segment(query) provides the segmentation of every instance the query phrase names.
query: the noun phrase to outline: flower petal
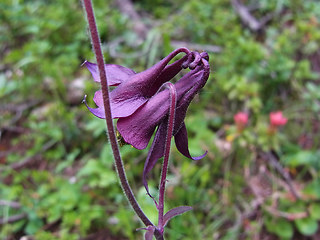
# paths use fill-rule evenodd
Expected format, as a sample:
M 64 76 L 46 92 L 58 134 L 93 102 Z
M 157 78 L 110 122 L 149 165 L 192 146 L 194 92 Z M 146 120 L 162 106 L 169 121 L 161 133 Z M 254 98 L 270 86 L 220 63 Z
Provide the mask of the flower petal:
M 102 105 L 97 108 L 93 108 L 89 107 L 86 101 L 86 94 L 83 100 L 83 104 L 84 102 L 89 111 L 97 117 L 100 118 L 105 119 L 105 113 L 103 105 Z
M 165 67 L 161 73 L 156 80 L 152 83 L 152 87 L 149 87 L 146 95 L 151 97 L 152 96 L 153 96 L 164 83 L 169 81 L 177 75 L 182 69 L 182 65 L 187 59 L 187 55 L 184 56 L 184 57 Z
M 165 143 L 167 132 L 167 123 L 166 118 L 159 126 L 157 130 L 153 141 L 148 153 L 148 155 L 145 162 L 143 173 L 143 183 L 149 196 L 151 196 L 149 192 L 147 180 L 147 176 L 148 174 L 153 168 L 158 160 L 162 157 L 163 157 L 165 148 Z
M 178 82 L 174 84 L 177 92 L 178 98 L 178 105 L 182 98 L 186 98 L 185 97 L 184 95 L 191 89 L 194 88 L 199 85 L 199 82 L 201 82 L 203 78 L 203 72 L 201 67 L 197 67 L 197 68 L 191 71 L 182 77 Z M 190 101 L 194 98 L 192 96 Z M 197 89 L 198 90 L 201 88 Z
M 192 77 L 190 81 L 185 83 L 186 82 L 180 82 L 180 81 L 175 84 L 176 90 L 177 88 L 178 99 L 176 113 L 175 123 L 174 136 L 176 133 L 180 128 L 183 123 L 188 108 L 195 95 L 196 95 L 205 84 L 209 76 L 209 66 L 199 66 L 194 70 L 193 70 L 195 73 Z M 181 91 L 185 91 L 183 92 L 181 94 Z M 190 89 L 190 85 L 192 86 Z M 188 89 L 188 91 L 185 90 Z
M 139 88 L 143 95 L 148 95 L 148 93 L 152 93 L 150 97 L 157 92 L 159 88 L 164 82 L 168 81 L 172 78 L 182 69 L 181 64 L 187 59 L 186 57 L 172 64 L 167 67 L 168 63 L 177 55 L 182 52 L 186 52 L 186 48 L 179 48 L 170 53 L 168 56 L 164 58 L 159 62 L 150 68 L 133 76 L 128 83 L 135 86 L 135 88 Z M 158 84 L 154 83 L 158 82 Z
M 112 116 L 114 118 L 123 118 L 127 117 L 131 115 L 139 109 L 142 105 L 148 101 L 148 99 L 142 97 L 138 97 L 132 98 L 134 97 L 128 97 L 130 98 L 120 100 L 113 98 L 113 96 L 112 91 L 110 95 L 111 97 L 110 102 L 111 106 Z
M 136 73 L 132 70 L 128 68 L 119 65 L 113 64 L 105 64 L 105 68 L 108 84 L 110 86 L 116 86 L 120 84 L 122 82 L 128 79 L 130 76 L 135 74 Z M 97 64 L 95 64 L 87 61 L 84 63 L 88 69 L 91 73 L 93 77 L 95 82 L 100 82 L 100 79 L 99 72 Z
M 154 131 L 156 127 L 163 119 L 167 115 L 169 107 L 169 91 L 165 90 L 157 94 L 144 104 L 144 105 L 131 115 L 125 118 L 121 118 L 118 120 L 117 127 L 118 130 L 126 142 L 130 144 L 134 147 L 138 149 L 142 149 L 146 148 Z
M 167 65 L 177 54 L 181 52 L 181 49 L 178 49 L 169 54 L 166 58 L 162 59 L 161 61 L 150 68 L 142 72 L 135 74 L 131 76 L 125 81 L 120 84 L 110 93 L 111 105 L 113 116 L 113 118 L 122 118 L 130 116 L 132 114 L 155 94 L 161 86 L 164 83 L 172 79 L 182 68 L 182 63 L 188 58 L 185 56 L 179 60 L 173 63 L 168 66 Z
M 172 79 L 182 69 L 181 67 L 182 63 L 186 60 L 186 56 L 181 59 L 171 64 L 164 69 L 161 73 L 157 80 L 147 87 L 148 92 L 143 96 L 137 92 L 134 85 L 128 84 L 121 84 L 118 88 L 113 90 L 110 95 L 111 97 L 111 106 L 113 118 L 127 117 L 131 115 L 140 107 L 147 101 L 149 96 L 153 96 L 158 90 L 162 84 Z
M 120 133 L 126 142 L 138 149 L 142 149 L 146 148 L 157 125 L 167 116 L 169 109 L 169 92 L 167 89 L 156 94 L 150 99 L 144 103 L 143 100 L 138 98 L 131 102 L 130 99 L 123 99 L 126 101 L 121 101 L 117 104 L 123 108 L 116 108 L 112 105 L 112 112 L 113 118 L 116 118 L 121 111 L 125 111 L 125 114 L 133 110 L 130 108 L 124 108 L 132 104 L 139 103 L 134 107 L 139 107 L 136 111 L 127 117 L 120 118 L 117 124 L 117 128 Z M 189 72 L 180 79 L 175 85 L 177 92 L 177 102 L 181 104 L 177 108 L 175 124 L 175 132 L 177 132 L 185 116 L 187 108 L 192 98 L 198 90 L 196 83 L 202 79 L 203 73 L 197 68 Z M 112 97 L 112 104 L 116 100 Z M 184 101 L 180 101 L 181 99 L 185 99 Z M 189 90 L 193 88 L 193 91 Z M 140 109 L 138 104 L 140 104 Z
M 206 156 L 207 152 L 207 150 L 203 155 L 196 157 L 192 157 L 190 154 L 188 147 L 188 139 L 187 130 L 185 124 L 183 123 L 180 128 L 178 132 L 176 133 L 174 137 L 176 146 L 180 153 L 181 153 L 185 156 L 193 160 L 199 160 Z
M 97 92 L 96 90 L 93 100 L 97 106 L 102 107 L 104 107 L 103 103 L 102 90 L 98 90 Z
M 117 113 L 121 113 L 121 111 L 125 111 L 125 113 L 132 111 L 129 104 L 133 105 L 137 103 L 136 108 L 140 103 L 141 107 L 133 113 L 127 117 L 123 117 L 118 120 L 117 127 L 120 133 L 126 142 L 138 149 L 143 149 L 147 146 L 154 131 L 157 125 L 165 118 L 168 113 L 169 109 L 169 92 L 167 89 L 154 95 L 151 99 L 147 100 L 142 98 L 137 98 L 130 102 L 133 99 L 124 99 L 123 101 L 119 101 L 117 108 L 112 105 L 112 113 L 114 118 L 118 117 Z M 181 89 L 177 89 L 177 99 L 182 98 L 183 96 L 193 85 L 188 83 L 190 82 L 192 83 L 198 76 L 194 69 L 181 78 L 178 83 L 182 83 Z M 112 104 L 114 104 L 115 98 L 112 98 Z M 146 103 L 143 105 L 143 101 Z

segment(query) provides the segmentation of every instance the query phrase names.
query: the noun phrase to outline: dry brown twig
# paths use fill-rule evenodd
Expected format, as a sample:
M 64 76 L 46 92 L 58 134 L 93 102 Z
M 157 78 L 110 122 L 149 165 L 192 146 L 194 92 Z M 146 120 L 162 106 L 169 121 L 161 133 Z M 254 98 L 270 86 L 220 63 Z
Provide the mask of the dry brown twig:
M 133 31 L 139 36 L 144 39 L 145 39 L 149 30 L 148 28 L 143 22 L 140 16 L 135 9 L 133 3 L 129 0 L 115 0 L 116 4 L 120 11 L 121 12 L 129 17 L 129 18 L 132 23 Z
M 277 210 L 277 209 L 270 206 L 267 206 L 263 208 L 272 215 L 276 217 L 282 217 L 287 219 L 291 221 L 296 219 L 300 219 L 305 218 L 309 215 L 307 214 L 309 213 L 305 212 L 289 213 Z
M 264 157 L 276 171 L 280 173 L 286 183 L 287 184 L 290 191 L 294 197 L 296 199 L 300 199 L 300 197 L 293 184 L 293 182 L 289 174 L 284 169 L 280 163 L 279 162 L 277 158 L 273 153 L 269 152 L 267 153 L 261 153 L 262 157 Z
M 4 218 L 0 218 L 0 225 L 8 224 L 16 222 L 21 220 L 27 217 L 27 214 L 25 213 L 20 213 L 22 214 L 13 215 L 9 217 L 5 218 L 4 216 Z
M 37 153 L 31 156 L 27 157 L 26 157 L 22 160 L 18 162 L 15 162 L 9 165 L 10 166 L 5 166 L 1 168 L 0 169 L 0 173 L 6 169 L 10 169 L 17 170 L 29 164 L 33 161 L 43 153 L 50 149 L 54 145 L 56 144 L 56 141 L 50 141 L 48 142 L 42 146 L 41 150 Z
M 0 206 L 7 206 L 11 208 L 18 209 L 22 206 L 21 205 L 19 202 L 10 201 L 6 200 L 0 200 Z
M 274 14 L 272 13 L 268 14 L 260 19 L 261 20 L 257 20 L 251 13 L 250 8 L 240 3 L 239 0 L 231 0 L 232 5 L 234 8 L 236 13 L 237 13 L 244 25 L 246 25 L 251 31 L 256 32 L 263 30 L 263 29 L 268 22 L 274 17 Z
M 0 225 L 8 224 L 13 223 L 17 221 L 21 220 L 27 217 L 27 215 L 26 213 L 23 213 L 19 214 L 13 215 L 9 217 L 4 217 L 0 218 Z M 5 206 L 10 208 L 19 209 L 21 206 L 22 205 L 18 202 L 4 200 L 0 200 L 0 206 Z
M 41 102 L 37 100 L 33 100 L 33 101 L 23 103 L 19 105 L 13 104 L 9 104 L 2 106 L 0 106 L 0 115 L 4 114 L 7 112 L 13 112 L 15 113 L 14 117 L 10 120 L 10 122 L 5 125 L 1 126 L 0 131 L 3 129 L 9 128 L 16 125 L 16 124 L 20 119 L 23 115 L 23 113 L 24 111 L 33 107 L 40 103 Z
M 147 36 L 150 29 L 143 21 L 140 16 L 135 9 L 133 3 L 129 0 L 116 0 L 116 4 L 120 11 L 120 12 L 129 17 L 132 24 L 132 29 L 141 39 L 145 40 Z M 197 44 L 184 41 L 171 40 L 171 43 L 172 47 L 176 48 L 185 47 L 189 49 L 192 49 L 196 51 L 203 51 L 215 53 L 218 53 L 222 51 L 222 48 L 219 46 L 207 44 Z M 112 44 L 112 49 L 116 49 L 114 46 L 118 44 L 123 40 L 120 38 L 112 42 L 110 45 Z M 110 53 L 112 57 L 113 56 L 119 56 L 117 55 L 115 51 L 115 50 Z

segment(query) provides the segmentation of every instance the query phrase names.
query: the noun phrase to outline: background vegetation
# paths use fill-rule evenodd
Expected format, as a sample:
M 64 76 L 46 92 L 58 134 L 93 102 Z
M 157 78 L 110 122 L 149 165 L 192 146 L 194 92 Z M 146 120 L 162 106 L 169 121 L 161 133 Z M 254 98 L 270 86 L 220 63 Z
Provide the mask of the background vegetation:
M 320 239 L 320 179 L 319 121 L 320 101 L 320 3 L 315 0 L 262 0 L 258 1 L 196 0 L 135 1 L 126 8 L 117 1 L 94 0 L 96 15 L 107 62 L 126 66 L 138 72 L 152 65 L 176 47 L 185 46 L 195 50 L 209 52 L 212 72 L 208 83 L 190 107 L 186 121 L 190 137 L 189 141 L 192 154 L 197 155 L 208 149 L 208 156 L 197 164 L 186 159 L 173 148 L 167 194 L 167 208 L 189 204 L 194 210 L 172 220 L 167 229 L 167 239 Z M 128 206 L 115 175 L 112 156 L 106 142 L 104 122 L 92 116 L 81 102 L 85 93 L 90 99 L 98 88 L 85 68 L 81 66 L 85 59 L 94 61 L 81 4 L 78 0 L 2 0 L 0 4 L 0 227 L 0 239 L 12 240 L 21 238 L 46 240 L 61 239 L 142 239 L 142 233 L 134 230 L 142 226 Z M 142 185 L 141 175 L 147 151 L 138 151 L 127 145 L 121 148 L 129 179 L 142 206 L 152 220 L 156 220 L 156 212 Z M 269 112 L 282 111 L 289 123 L 273 132 L 269 128 Z M 232 118 L 239 111 L 249 113 L 249 121 L 243 131 L 238 130 Z M 156 188 L 160 169 L 159 164 L 152 173 L 150 185 Z

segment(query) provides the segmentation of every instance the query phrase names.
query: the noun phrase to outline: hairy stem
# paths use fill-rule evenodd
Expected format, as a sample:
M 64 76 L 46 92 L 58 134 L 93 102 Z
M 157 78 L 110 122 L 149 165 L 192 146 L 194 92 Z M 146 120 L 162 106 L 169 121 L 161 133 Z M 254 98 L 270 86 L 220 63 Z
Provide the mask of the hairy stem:
M 176 107 L 177 95 L 175 87 L 172 83 L 169 82 L 164 84 L 168 89 L 169 87 L 170 95 L 170 106 L 168 124 L 167 135 L 166 137 L 165 150 L 163 163 L 159 190 L 158 219 L 158 227 L 159 231 L 163 234 L 164 222 L 163 223 L 164 211 L 164 202 L 165 188 L 167 172 L 168 167 L 170 150 L 171 144 L 171 140 L 173 132 L 174 127 L 175 111 Z
M 121 185 L 128 200 L 130 204 L 136 213 L 143 223 L 147 226 L 153 226 L 152 222 L 149 220 L 140 207 L 136 199 L 128 182 L 121 157 L 112 120 L 110 103 L 109 92 L 106 74 L 104 66 L 104 61 L 98 32 L 95 19 L 93 8 L 91 0 L 83 0 L 84 5 L 90 31 L 91 38 L 96 58 L 99 71 L 103 99 L 105 112 L 105 117 L 107 126 L 107 130 L 112 149 L 115 162 L 116 169 L 120 180 Z M 162 234 L 156 229 L 155 234 L 157 240 L 163 239 Z

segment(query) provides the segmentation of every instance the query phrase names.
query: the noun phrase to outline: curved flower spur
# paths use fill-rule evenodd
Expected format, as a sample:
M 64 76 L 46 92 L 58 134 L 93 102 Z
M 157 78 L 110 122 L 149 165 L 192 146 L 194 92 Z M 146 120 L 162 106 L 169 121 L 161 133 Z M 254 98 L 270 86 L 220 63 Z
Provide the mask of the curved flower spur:
M 108 78 L 109 86 L 117 86 L 110 94 L 112 117 L 119 118 L 117 125 L 117 129 L 125 141 L 138 149 L 142 149 L 146 148 L 157 126 L 158 127 L 146 160 L 143 173 L 143 182 L 149 194 L 146 176 L 152 169 L 159 158 L 163 157 L 166 137 L 169 108 L 169 90 L 158 91 L 162 84 L 168 82 L 184 68 L 188 68 L 192 70 L 174 84 L 177 94 L 177 103 L 175 111 L 175 116 L 173 134 L 177 149 L 185 156 L 191 159 L 196 160 L 202 159 L 206 153 L 198 157 L 192 157 L 188 149 L 188 139 L 187 132 L 184 120 L 188 106 L 194 97 L 205 84 L 209 76 L 210 71 L 210 67 L 208 63 L 209 58 L 207 52 L 191 52 L 185 48 L 179 48 L 168 55 L 168 56 L 152 67 L 140 73 L 136 73 L 132 70 L 118 65 L 109 64 L 105 64 L 105 68 Z M 84 101 L 91 113 L 100 118 L 105 118 L 101 89 L 95 93 L 93 100 L 99 108 L 90 108 Z M 96 82 L 100 82 L 97 65 L 89 62 L 84 62 Z M 175 56 L 183 51 L 186 55 L 180 59 L 169 65 L 168 64 Z

